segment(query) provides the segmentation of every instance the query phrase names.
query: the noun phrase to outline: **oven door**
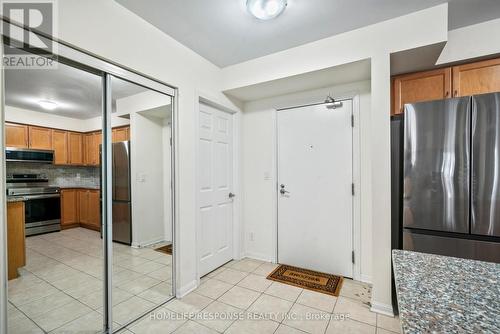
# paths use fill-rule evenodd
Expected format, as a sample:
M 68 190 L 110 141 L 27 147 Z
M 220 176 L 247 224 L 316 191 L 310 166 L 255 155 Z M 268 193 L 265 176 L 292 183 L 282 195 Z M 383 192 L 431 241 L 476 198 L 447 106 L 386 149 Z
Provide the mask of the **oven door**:
M 52 195 L 43 195 L 31 196 L 25 200 L 25 221 L 26 235 L 30 235 L 56 231 L 60 231 L 60 220 L 61 216 L 60 199 L 60 194 L 54 194 Z

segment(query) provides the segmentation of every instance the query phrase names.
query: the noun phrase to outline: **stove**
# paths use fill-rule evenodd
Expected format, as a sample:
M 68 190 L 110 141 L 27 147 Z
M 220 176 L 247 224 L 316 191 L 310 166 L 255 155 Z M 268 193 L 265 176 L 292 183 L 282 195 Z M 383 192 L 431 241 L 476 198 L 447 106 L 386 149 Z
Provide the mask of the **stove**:
M 49 186 L 47 177 L 41 174 L 12 174 L 7 176 L 6 184 L 8 200 L 20 200 L 25 202 L 25 230 L 26 236 L 61 231 L 61 224 L 60 187 Z

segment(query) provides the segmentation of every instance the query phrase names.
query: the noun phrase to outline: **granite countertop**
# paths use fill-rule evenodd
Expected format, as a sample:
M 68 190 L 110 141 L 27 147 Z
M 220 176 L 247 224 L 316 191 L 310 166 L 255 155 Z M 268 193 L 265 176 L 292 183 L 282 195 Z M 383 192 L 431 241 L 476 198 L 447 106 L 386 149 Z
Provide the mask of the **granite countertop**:
M 500 333 L 500 264 L 455 258 L 400 250 L 393 250 L 392 254 L 398 301 L 401 322 L 404 333 Z

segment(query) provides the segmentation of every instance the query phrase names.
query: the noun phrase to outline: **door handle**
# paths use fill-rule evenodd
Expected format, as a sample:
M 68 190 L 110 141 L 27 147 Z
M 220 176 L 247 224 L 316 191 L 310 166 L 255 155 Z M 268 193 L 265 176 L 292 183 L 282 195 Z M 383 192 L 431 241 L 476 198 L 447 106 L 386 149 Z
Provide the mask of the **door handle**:
M 281 188 L 280 191 L 281 195 L 286 195 L 284 194 L 291 193 L 285 189 L 285 185 L 283 184 L 281 184 L 280 187 Z
M 233 193 L 231 191 L 228 196 L 230 198 L 228 199 L 232 199 L 237 196 Z

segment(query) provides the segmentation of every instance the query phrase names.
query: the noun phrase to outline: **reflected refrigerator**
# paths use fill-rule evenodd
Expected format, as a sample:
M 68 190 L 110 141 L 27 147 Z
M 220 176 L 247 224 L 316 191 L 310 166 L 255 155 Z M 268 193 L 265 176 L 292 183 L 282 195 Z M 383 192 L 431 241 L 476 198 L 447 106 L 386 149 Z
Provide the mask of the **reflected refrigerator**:
M 131 184 L 130 161 L 130 141 L 117 142 L 112 144 L 112 231 L 113 241 L 129 245 L 132 243 L 132 227 L 131 204 Z
M 500 152 L 500 93 L 427 102 L 406 105 L 404 118 L 403 227 L 403 248 L 408 250 L 487 261 L 500 262 L 500 155 L 496 152 Z

